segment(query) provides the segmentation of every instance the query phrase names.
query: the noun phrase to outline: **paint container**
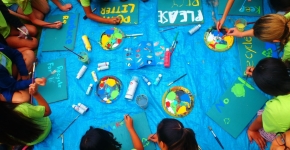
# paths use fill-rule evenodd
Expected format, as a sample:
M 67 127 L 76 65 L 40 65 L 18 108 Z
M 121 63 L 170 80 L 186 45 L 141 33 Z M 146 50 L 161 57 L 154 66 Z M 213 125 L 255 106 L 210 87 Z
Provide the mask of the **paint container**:
M 81 69 L 79 71 L 76 78 L 79 79 L 81 78 L 87 69 L 87 68 L 84 64 Z
M 79 108 L 84 110 L 85 112 L 88 111 L 89 108 L 83 104 L 79 103 L 78 104 Z
M 146 95 L 142 94 L 140 96 L 139 94 L 136 98 L 136 104 L 143 109 L 146 109 L 148 106 L 148 99 Z
M 154 84 L 154 85 L 158 85 L 162 77 L 162 74 L 158 74 L 158 77 L 155 79 Z
M 201 25 L 202 24 L 199 24 L 193 27 L 193 28 L 188 31 L 190 35 L 191 35 L 196 32 L 196 31 L 200 29 Z
M 72 107 L 72 108 L 78 112 L 78 113 L 83 114 L 85 113 L 85 110 L 82 109 L 78 106 L 73 104 Z
M 151 83 L 147 77 L 143 76 L 142 77 L 142 78 L 146 83 L 149 87 L 151 84 Z
M 247 21 L 244 19 L 241 18 L 235 21 L 235 25 L 236 29 L 240 31 L 241 32 L 243 32 L 245 28 L 247 25 Z
M 127 100 L 131 101 L 133 98 L 138 85 L 139 79 L 137 76 L 133 76 L 128 87 L 125 97 Z
M 86 49 L 89 51 L 91 51 L 91 45 L 88 39 L 87 35 L 83 35 L 82 38 L 83 41 Z
M 96 82 L 98 81 L 97 76 L 95 71 L 92 71 L 91 74 L 95 83 Z
M 86 64 L 89 64 L 89 59 L 88 52 L 87 54 L 85 51 L 81 52 L 78 54 L 83 57 L 79 57 L 78 59 L 82 62 Z
M 101 62 L 103 63 L 98 63 L 98 68 L 104 66 L 109 66 L 109 62 Z
M 165 53 L 164 60 L 164 67 L 168 68 L 169 66 L 170 68 L 170 61 L 171 53 L 169 49 L 170 48 L 167 48 Z
M 90 84 L 87 89 L 86 94 L 87 95 L 89 95 L 92 89 L 93 85 L 94 84 Z
M 96 69 L 99 71 L 105 70 L 109 69 L 109 66 L 102 66 Z

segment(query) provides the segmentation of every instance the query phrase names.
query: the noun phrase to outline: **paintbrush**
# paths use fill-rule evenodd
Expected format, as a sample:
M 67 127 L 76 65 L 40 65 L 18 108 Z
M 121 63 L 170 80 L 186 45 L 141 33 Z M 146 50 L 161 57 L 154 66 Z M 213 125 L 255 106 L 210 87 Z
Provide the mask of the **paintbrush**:
M 64 138 L 63 134 L 61 135 L 62 141 L 62 150 L 64 150 Z
M 19 28 L 16 28 L 25 35 L 26 35 L 27 39 L 29 40 L 33 40 L 33 38 L 28 34 Z
M 81 114 L 80 114 L 66 127 L 68 128 L 64 128 L 66 129 L 58 136 L 58 138 L 63 135 L 66 130 L 78 119 Z
M 82 56 L 74 52 L 70 49 L 65 46 L 63 47 L 65 48 L 69 51 L 73 53 L 82 59 L 84 59 Z
M 155 132 L 153 135 L 149 137 L 150 139 L 157 134 Z
M 86 14 L 83 18 L 85 21 L 87 18 Z M 95 7 L 92 11 L 92 14 L 96 9 Z
M 56 73 L 56 70 L 53 70 L 46 78 L 46 79 L 50 77 L 52 75 Z
M 143 33 L 139 33 L 137 34 L 128 34 L 124 35 L 124 38 L 128 37 L 132 37 L 141 36 L 143 35 Z
M 169 86 L 176 82 L 188 74 L 185 74 L 181 76 L 168 84 L 168 86 Z
M 33 62 L 32 75 L 32 85 L 34 83 L 34 79 L 35 69 L 35 64 L 37 63 Z M 33 96 L 31 95 L 30 103 L 31 102 L 32 104 L 32 100 Z
M 174 28 L 170 28 L 159 31 L 159 32 L 163 32 L 177 28 L 178 27 L 172 27 Z
M 124 118 L 119 122 L 123 122 L 125 118 Z M 129 114 L 126 114 L 125 117 L 129 116 Z

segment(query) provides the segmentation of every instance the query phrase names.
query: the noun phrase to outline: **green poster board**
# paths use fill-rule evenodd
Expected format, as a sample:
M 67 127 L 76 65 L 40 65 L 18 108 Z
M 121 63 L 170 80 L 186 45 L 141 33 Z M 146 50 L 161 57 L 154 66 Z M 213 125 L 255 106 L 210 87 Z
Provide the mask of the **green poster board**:
M 259 109 L 266 103 L 267 99 L 261 92 L 255 89 L 249 84 L 244 82 L 246 81 L 239 77 L 231 87 L 223 94 L 219 100 L 214 103 L 214 104 L 206 114 L 213 120 L 222 128 L 232 136 L 236 139 L 239 135 L 256 114 Z
M 48 103 L 51 103 L 67 99 L 68 95 L 67 88 L 67 84 L 66 67 L 65 58 L 61 58 L 61 59 L 54 60 L 46 63 L 42 63 L 37 65 L 36 67 L 35 76 L 38 77 L 43 77 L 47 78 L 46 85 L 44 86 L 38 86 L 38 90 L 39 92 L 45 99 Z M 50 75 L 55 69 L 56 71 L 57 72 L 52 75 Z
M 263 0 L 235 0 L 228 14 L 229 15 L 234 15 L 251 16 L 262 16 L 264 15 L 263 8 Z M 218 9 L 218 14 L 223 14 L 224 12 L 224 10 L 228 1 L 229 0 L 219 0 Z
M 241 38 L 237 38 L 237 42 L 238 46 L 240 61 L 241 65 L 241 69 L 243 73 L 243 75 L 247 75 L 245 73 L 247 67 L 250 66 L 256 66 L 257 63 L 262 59 L 268 57 L 275 57 L 275 52 L 277 56 L 277 54 L 276 45 L 273 43 L 264 42 L 254 37 L 245 37 Z
M 120 118 L 120 121 L 118 122 L 111 123 L 102 127 L 102 129 L 112 132 L 117 141 L 122 144 L 122 146 L 121 150 L 131 150 L 134 148 L 133 145 L 130 134 L 129 133 L 126 127 L 125 121 Z M 145 112 L 142 112 L 142 113 L 134 115 L 131 116 L 133 120 L 133 122 L 134 128 L 140 139 L 143 144 L 145 150 L 155 150 L 156 148 L 153 142 L 146 141 L 148 137 L 151 133 L 147 119 Z
M 202 12 L 202 7 L 201 0 L 158 0 L 158 25 L 161 26 L 180 25 L 184 25 L 202 23 L 204 22 L 204 18 Z
M 79 14 L 66 13 L 66 14 L 55 15 L 49 16 L 45 20 L 48 22 L 52 23 L 56 21 L 62 21 L 63 23 L 62 28 L 58 29 L 50 28 L 45 28 L 43 32 L 44 34 L 43 39 L 43 44 L 42 51 L 50 51 L 67 50 L 63 47 L 65 46 L 71 49 L 75 49 L 74 48 L 76 37 L 77 29 L 79 17 Z
M 100 5 L 100 9 L 98 13 L 98 14 L 104 18 L 110 18 L 117 17 L 117 16 L 121 18 L 121 22 L 120 25 L 133 25 L 138 24 L 139 12 L 139 1 L 141 0 L 129 0 L 125 2 L 114 1 L 116 2 L 102 2 Z M 99 23 L 100 26 L 109 25 L 107 24 Z

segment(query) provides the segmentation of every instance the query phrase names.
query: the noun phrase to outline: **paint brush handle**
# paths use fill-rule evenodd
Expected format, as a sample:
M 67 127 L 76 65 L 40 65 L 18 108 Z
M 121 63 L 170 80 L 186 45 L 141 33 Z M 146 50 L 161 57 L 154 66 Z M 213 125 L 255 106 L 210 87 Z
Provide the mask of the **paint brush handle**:
M 73 53 L 82 59 L 84 59 L 82 56 L 76 53 L 70 49 L 65 46 L 63 47 L 65 48 L 69 51 Z
M 58 138 L 63 135 L 66 130 L 78 119 L 81 114 L 79 114 L 66 128 L 65 129 L 58 137 Z
M 142 36 L 143 34 L 144 33 L 140 33 L 136 34 L 133 34 L 125 35 L 125 37 L 131 37 Z
M 27 39 L 29 40 L 33 40 L 33 38 L 28 34 L 19 28 L 16 28 L 25 35 L 26 35 Z

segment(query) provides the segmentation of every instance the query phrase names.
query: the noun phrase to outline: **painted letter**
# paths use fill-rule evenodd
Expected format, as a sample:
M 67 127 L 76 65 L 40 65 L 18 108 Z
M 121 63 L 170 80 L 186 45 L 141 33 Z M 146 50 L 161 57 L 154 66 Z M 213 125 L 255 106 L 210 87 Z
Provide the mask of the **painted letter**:
M 219 107 L 224 107 L 225 106 L 223 102 L 220 100 L 219 102 L 221 103 L 215 104 L 217 110 L 221 113 L 221 109 L 220 111 Z
M 187 11 L 187 14 L 191 14 L 191 22 L 194 22 L 195 18 L 194 20 L 194 11 Z
M 169 12 L 165 11 L 166 12 L 158 11 L 159 15 L 158 14 L 159 20 L 157 21 L 163 24 L 169 21 L 168 20 L 168 19 L 163 15 Z
M 178 11 L 170 11 L 169 13 L 168 11 L 169 17 L 169 21 L 170 23 L 174 23 L 177 17 L 178 13 Z
M 183 19 L 179 22 L 187 22 L 187 12 L 185 11 L 179 11 L 180 15 L 184 16 L 183 17 Z M 174 20 L 175 22 L 175 20 L 177 16 L 177 15 L 173 17 L 175 17 Z M 171 21 L 171 16 L 170 19 Z M 174 23 L 173 21 L 172 23 Z M 173 19 L 173 18 L 172 17 L 172 19 Z
M 134 12 L 135 6 L 135 4 L 127 4 L 132 7 L 130 11 L 130 13 Z

